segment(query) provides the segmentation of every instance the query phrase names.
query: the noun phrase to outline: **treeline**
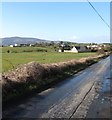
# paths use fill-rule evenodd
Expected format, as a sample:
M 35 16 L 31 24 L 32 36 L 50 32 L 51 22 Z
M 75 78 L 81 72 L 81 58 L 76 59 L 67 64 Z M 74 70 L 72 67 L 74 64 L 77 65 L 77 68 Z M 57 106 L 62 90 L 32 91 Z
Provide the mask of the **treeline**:
M 3 47 L 2 49 L 2 53 L 15 53 L 28 52 L 48 52 L 48 49 L 47 48 L 37 47 L 12 47 L 14 48 L 8 47 Z

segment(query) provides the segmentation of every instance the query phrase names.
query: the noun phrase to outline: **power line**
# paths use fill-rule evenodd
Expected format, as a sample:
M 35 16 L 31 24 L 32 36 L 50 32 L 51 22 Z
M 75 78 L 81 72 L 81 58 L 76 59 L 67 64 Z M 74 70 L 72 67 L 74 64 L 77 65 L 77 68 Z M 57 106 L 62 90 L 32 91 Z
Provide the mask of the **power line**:
M 97 14 L 101 19 L 107 26 L 108 28 L 112 30 L 112 29 L 109 25 L 99 13 L 91 3 L 92 2 L 88 2 L 90 1 L 88 0 L 87 1 L 89 4 Z

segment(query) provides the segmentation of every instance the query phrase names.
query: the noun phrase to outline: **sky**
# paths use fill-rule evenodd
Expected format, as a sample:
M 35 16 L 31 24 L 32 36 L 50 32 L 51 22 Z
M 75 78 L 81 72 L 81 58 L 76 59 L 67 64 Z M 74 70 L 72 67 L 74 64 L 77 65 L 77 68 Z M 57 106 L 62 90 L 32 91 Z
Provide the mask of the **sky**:
M 2 4 L 2 29 L 1 33 L 2 33 L 0 37 L 12 37 L 16 36 L 23 37 L 30 37 L 44 39 L 55 41 L 66 41 L 77 42 L 82 43 L 80 42 L 87 43 L 93 42 L 97 43 L 110 42 L 109 37 L 110 39 L 110 30 L 95 12 L 90 5 L 86 2 L 52 2 L 54 3 L 48 2 L 5 2 L 3 3 Z M 97 10 L 109 25 L 110 23 L 110 3 L 108 2 L 93 2 L 92 4 Z

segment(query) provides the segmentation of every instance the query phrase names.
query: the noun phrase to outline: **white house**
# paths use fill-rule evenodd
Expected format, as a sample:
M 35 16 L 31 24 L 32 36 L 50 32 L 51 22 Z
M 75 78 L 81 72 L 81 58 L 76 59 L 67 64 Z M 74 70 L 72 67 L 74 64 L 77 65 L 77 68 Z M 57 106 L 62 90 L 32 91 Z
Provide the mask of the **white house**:
M 10 47 L 14 47 L 14 45 L 10 45 Z
M 19 46 L 17 45 L 19 44 L 14 44 L 15 47 Z
M 28 46 L 33 47 L 35 46 L 35 44 L 31 44 Z
M 87 52 L 91 50 L 86 46 L 75 46 L 78 52 Z
M 64 50 L 64 52 L 67 52 L 78 53 L 78 49 L 77 51 L 76 47 L 74 47 L 70 50 Z
M 13 44 L 9 45 L 11 47 L 19 47 L 21 45 L 17 44 L 11 45 Z
M 84 46 L 73 46 L 75 47 L 71 47 L 73 48 L 69 50 L 64 50 L 64 52 L 70 52 L 74 53 L 85 52 L 91 51 L 88 47 Z M 59 52 L 62 52 L 60 49 Z

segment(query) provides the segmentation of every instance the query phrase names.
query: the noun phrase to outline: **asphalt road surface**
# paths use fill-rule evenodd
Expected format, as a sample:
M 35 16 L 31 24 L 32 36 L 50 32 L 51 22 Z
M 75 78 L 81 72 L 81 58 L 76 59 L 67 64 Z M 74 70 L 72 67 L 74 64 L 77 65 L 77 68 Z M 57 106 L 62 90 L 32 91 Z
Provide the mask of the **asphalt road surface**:
M 109 57 L 105 59 L 104 59 L 97 63 L 91 66 L 75 75 L 73 77 L 61 82 L 54 86 L 40 93 L 38 93 L 34 96 L 30 98 L 29 98 L 24 102 L 18 105 L 8 109 L 5 111 L 3 111 L 3 117 L 6 118 L 19 118 L 17 119 L 24 118 L 73 118 L 77 112 L 81 104 L 89 93 L 94 85 L 96 81 L 101 81 L 105 79 L 105 75 L 110 72 L 110 68 L 109 70 L 110 64 L 110 57 Z

